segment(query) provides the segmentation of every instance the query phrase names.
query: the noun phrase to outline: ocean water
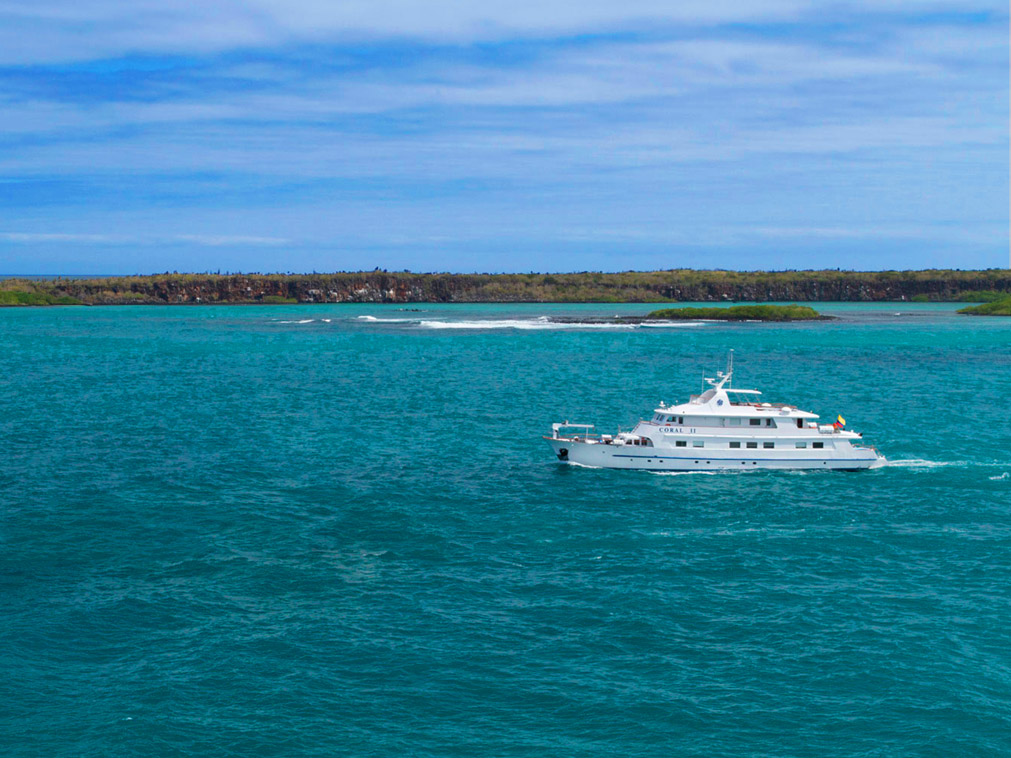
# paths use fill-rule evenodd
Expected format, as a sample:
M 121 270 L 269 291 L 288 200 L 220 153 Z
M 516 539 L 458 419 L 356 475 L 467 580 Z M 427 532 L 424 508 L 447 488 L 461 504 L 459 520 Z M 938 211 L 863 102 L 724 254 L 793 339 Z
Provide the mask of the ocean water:
M 717 324 L 627 328 L 554 326 L 543 317 L 646 312 L 647 306 L 388 306 L 51 308 L 0 310 L 0 610 L 0 754 L 7 756 L 954 756 L 1011 755 L 1011 319 L 959 317 L 951 305 L 825 305 L 838 321 L 809 324 Z M 833 418 L 838 412 L 891 460 L 872 472 L 657 474 L 584 469 L 559 464 L 539 437 L 564 418 L 612 430 L 697 391 L 702 373 L 720 368 L 735 349 L 735 382 Z

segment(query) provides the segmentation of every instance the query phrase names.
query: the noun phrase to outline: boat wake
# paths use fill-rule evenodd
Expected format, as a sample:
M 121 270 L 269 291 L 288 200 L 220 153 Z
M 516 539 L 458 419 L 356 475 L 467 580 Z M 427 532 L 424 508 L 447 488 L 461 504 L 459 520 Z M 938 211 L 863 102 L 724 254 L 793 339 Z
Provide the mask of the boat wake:
M 992 481 L 996 481 L 1007 480 L 1011 479 L 1011 473 L 1007 472 L 1004 472 L 999 475 L 988 477 Z
M 666 477 L 692 475 L 703 475 L 714 476 L 723 473 L 729 473 L 738 474 L 737 470 L 729 469 L 723 472 L 715 471 L 673 471 L 669 472 L 659 471 L 648 471 L 647 473 L 657 476 L 662 476 Z
M 882 467 L 913 468 L 928 468 L 951 467 L 965 467 L 973 464 L 965 461 L 930 461 L 922 459 L 900 459 L 896 460 L 888 460 L 882 463 Z

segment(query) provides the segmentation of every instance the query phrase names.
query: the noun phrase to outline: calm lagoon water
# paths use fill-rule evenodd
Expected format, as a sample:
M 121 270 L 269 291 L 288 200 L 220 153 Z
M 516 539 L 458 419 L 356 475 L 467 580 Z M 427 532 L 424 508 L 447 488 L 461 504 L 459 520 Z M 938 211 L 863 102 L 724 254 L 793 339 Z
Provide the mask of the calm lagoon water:
M 163 755 L 360 756 L 784 756 L 1011 755 L 1011 320 L 958 317 L 954 306 L 828 304 L 837 321 L 811 324 L 707 324 L 661 328 L 557 328 L 536 319 L 548 315 L 643 313 L 648 306 L 388 306 L 56 308 L 0 310 L 0 490 L 3 494 L 0 528 L 0 752 L 6 756 Z M 585 421 L 610 430 L 697 391 L 702 371 L 720 368 L 735 348 L 737 383 L 833 418 L 839 412 L 892 462 L 873 472 L 658 474 L 581 469 L 559 465 L 541 439 L 555 420 Z

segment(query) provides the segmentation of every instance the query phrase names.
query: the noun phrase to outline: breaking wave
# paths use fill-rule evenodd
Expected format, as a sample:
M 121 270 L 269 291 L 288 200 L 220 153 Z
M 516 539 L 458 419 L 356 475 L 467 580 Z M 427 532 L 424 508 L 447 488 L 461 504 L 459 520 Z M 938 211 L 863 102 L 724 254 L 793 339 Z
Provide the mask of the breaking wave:
M 415 318 L 380 318 L 369 315 L 362 315 L 355 317 L 355 320 L 365 321 L 371 323 L 418 323 L 419 319 Z
M 424 329 L 447 330 L 484 330 L 501 329 L 524 330 L 579 330 L 592 329 L 615 330 L 633 330 L 641 327 L 658 328 L 674 328 L 703 326 L 702 322 L 621 323 L 594 321 L 558 321 L 544 316 L 533 319 L 479 319 L 454 321 L 430 319 L 406 318 L 380 318 L 368 315 L 356 316 L 356 320 L 373 323 L 412 324 Z
M 433 329 L 455 329 L 468 330 L 491 329 L 541 330 L 574 329 L 622 329 L 626 330 L 636 327 L 632 324 L 601 323 L 587 322 L 556 322 L 543 317 L 536 319 L 469 320 L 455 321 L 435 321 L 423 320 L 418 323 L 422 328 Z

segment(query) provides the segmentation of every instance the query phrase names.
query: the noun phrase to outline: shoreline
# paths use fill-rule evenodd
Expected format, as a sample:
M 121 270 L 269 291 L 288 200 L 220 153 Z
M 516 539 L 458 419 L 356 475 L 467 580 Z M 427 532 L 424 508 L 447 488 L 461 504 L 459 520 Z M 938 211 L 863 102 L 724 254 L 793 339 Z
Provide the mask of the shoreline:
M 606 304 L 629 303 L 654 304 L 708 303 L 726 305 L 747 303 L 892 302 L 900 303 L 979 302 L 971 297 L 986 293 L 1011 295 L 1011 270 L 830 271 L 731 271 L 678 269 L 669 271 L 554 274 L 445 274 L 379 271 L 289 275 L 237 274 L 162 274 L 142 276 L 66 279 L 0 279 L 0 306 L 93 305 L 205 305 L 216 304 L 285 305 L 333 303 L 408 304 L 442 303 L 557 304 Z

